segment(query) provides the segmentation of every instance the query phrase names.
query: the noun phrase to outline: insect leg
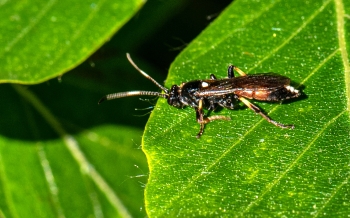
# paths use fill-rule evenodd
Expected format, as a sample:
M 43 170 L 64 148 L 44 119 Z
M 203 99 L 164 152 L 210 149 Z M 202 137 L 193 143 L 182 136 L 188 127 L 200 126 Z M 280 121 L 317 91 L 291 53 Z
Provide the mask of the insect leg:
M 199 101 L 199 105 L 197 109 L 196 110 L 196 117 L 197 121 L 200 125 L 200 130 L 196 137 L 199 138 L 200 138 L 204 131 L 205 124 L 206 124 L 214 120 L 229 120 L 232 118 L 225 116 L 219 115 L 215 115 L 208 117 L 204 117 L 203 106 L 203 99 L 200 99 Z
M 215 110 L 217 106 L 214 102 L 215 101 L 211 100 L 209 101 L 210 107 L 209 105 L 208 110 Z
M 210 79 L 213 80 L 217 80 L 216 76 L 214 74 L 210 74 Z
M 234 78 L 234 70 L 235 66 L 231 65 L 228 67 L 228 73 L 227 71 L 228 75 L 228 78 Z
M 282 128 L 289 128 L 294 129 L 294 125 L 285 125 L 278 122 L 274 120 L 273 120 L 269 117 L 263 113 L 262 112 L 258 107 L 250 102 L 246 99 L 242 97 L 239 97 L 240 102 L 241 101 L 248 107 L 252 110 L 260 115 L 266 120 L 276 126 Z
M 202 107 L 202 100 L 200 100 L 200 102 L 199 106 L 196 110 L 196 117 L 197 121 L 200 125 L 200 130 L 196 137 L 199 138 L 200 138 L 200 137 L 203 133 L 205 124 L 204 117 L 204 113 Z
M 234 76 L 234 70 L 238 72 L 241 76 L 246 76 L 246 73 L 245 73 L 240 69 L 237 67 L 233 65 L 230 65 L 228 69 L 228 78 L 233 78 Z

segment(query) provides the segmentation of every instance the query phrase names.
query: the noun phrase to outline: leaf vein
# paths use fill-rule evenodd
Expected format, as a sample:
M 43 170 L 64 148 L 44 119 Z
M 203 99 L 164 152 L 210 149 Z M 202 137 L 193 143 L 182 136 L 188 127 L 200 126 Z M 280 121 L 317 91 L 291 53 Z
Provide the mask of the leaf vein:
M 345 180 L 336 187 L 328 199 L 324 202 L 322 207 L 317 212 L 315 215 L 316 218 L 325 208 L 338 192 L 344 185 L 348 184 L 348 180 L 350 179 L 350 174 Z
M 311 141 L 298 156 L 287 168 L 286 170 L 281 173 L 279 177 L 270 183 L 265 187 L 264 191 L 262 191 L 260 196 L 250 203 L 244 210 L 241 215 L 242 215 L 247 212 L 255 205 L 260 202 L 267 193 L 271 191 L 274 186 L 293 168 L 304 155 L 312 146 L 316 141 L 328 127 L 332 124 L 342 115 L 347 111 L 345 110 L 344 110 L 330 120 L 326 123 L 325 123 L 323 127 L 314 137 Z
M 14 45 L 24 38 L 24 36 L 28 34 L 33 28 L 44 16 L 54 5 L 57 1 L 58 0 L 50 0 L 36 17 L 30 22 L 28 26 L 24 28 L 18 33 L 16 37 L 14 37 L 12 41 L 9 42 L 5 48 L 1 54 L 0 52 L 0 57 L 1 57 L 7 52 L 11 50 Z
M 210 49 L 204 50 L 205 51 L 198 54 L 198 55 L 191 58 L 190 60 L 186 61 L 187 62 L 191 62 L 195 59 L 197 59 L 202 56 L 204 55 L 214 48 L 218 45 L 225 41 L 225 40 L 233 35 L 234 35 L 234 33 L 241 30 L 242 28 L 250 23 L 251 23 L 258 19 L 264 14 L 270 10 L 275 4 L 279 2 L 280 1 L 273 1 L 273 3 L 265 8 L 266 9 L 260 12 L 262 13 L 256 14 L 258 15 L 252 18 L 252 19 L 245 23 L 240 27 L 236 27 L 238 28 L 232 30 L 231 34 L 227 34 L 223 37 L 219 39 L 217 39 L 215 43 L 213 43 Z
M 300 84 L 297 88 L 299 87 L 312 77 L 324 64 L 328 61 L 339 51 L 341 50 L 339 49 L 337 49 L 333 51 L 328 57 L 324 58 L 322 62 L 316 66 L 312 72 L 308 74 L 308 75 Z
M 36 109 L 62 139 L 75 160 L 76 160 L 82 170 L 82 172 L 86 173 L 105 195 L 111 204 L 121 216 L 126 217 L 132 217 L 115 192 L 87 159 L 84 154 L 81 150 L 77 142 L 74 137 L 68 134 L 64 129 L 56 118 L 42 102 L 38 98 L 35 94 L 26 89 L 19 85 L 13 85 L 14 89 Z
M 215 160 L 207 167 L 203 168 L 198 174 L 192 177 L 193 179 L 189 181 L 189 183 L 180 191 L 179 191 L 177 195 L 173 196 L 169 201 L 168 205 L 165 206 L 165 208 L 170 208 L 174 201 L 180 197 L 182 193 L 190 187 L 194 182 L 198 180 L 202 177 L 207 175 L 205 175 L 200 172 L 208 171 L 213 167 L 222 159 L 228 154 L 231 152 L 234 147 L 238 144 L 248 135 L 256 128 L 260 125 L 260 123 L 264 121 L 263 117 L 260 121 L 259 121 L 253 126 L 229 148 L 225 151 Z M 315 74 L 318 70 L 340 50 L 338 49 L 334 51 L 327 57 L 316 67 L 315 67 L 313 71 L 309 73 L 307 77 L 299 84 L 304 84 L 307 80 L 311 78 L 311 76 Z M 280 107 L 280 105 L 276 105 L 269 113 L 270 114 L 276 110 Z M 330 122 L 333 120 L 329 121 Z
M 274 54 L 286 45 L 308 25 L 315 17 L 323 11 L 325 7 L 329 4 L 331 0 L 327 0 L 329 1 L 324 2 L 324 4 L 315 12 L 295 31 L 291 34 L 289 38 L 284 41 L 283 42 L 282 44 L 277 47 L 269 54 L 264 56 L 264 58 L 259 61 L 255 66 L 251 68 L 251 70 L 257 67 L 258 66 L 273 55 Z
M 60 51 L 59 53 L 56 53 L 56 57 L 52 59 L 51 64 L 44 65 L 46 66 L 42 68 L 42 71 L 47 71 L 47 69 L 51 67 L 54 63 L 58 62 L 58 61 L 68 50 L 72 45 L 72 41 L 73 41 L 77 40 L 83 31 L 84 30 L 85 30 L 90 22 L 94 17 L 94 15 L 98 13 L 100 11 L 101 5 L 103 5 L 106 1 L 107 0 L 102 0 L 96 7 L 86 18 L 82 24 L 81 24 L 79 29 L 77 29 L 71 38 L 69 45 L 68 45 L 61 50 Z M 84 59 L 84 57 L 82 57 L 82 59 L 78 61 L 78 63 L 82 62 Z M 71 67 L 63 70 L 66 71 L 75 66 L 70 66 Z M 48 78 L 45 78 L 42 80 L 46 80 Z M 49 75 L 48 77 L 50 78 L 51 76 Z
M 37 148 L 37 151 L 38 155 L 44 174 L 50 193 L 52 196 L 53 204 L 55 207 L 57 212 L 57 216 L 61 218 L 65 218 L 64 213 L 58 197 L 58 188 L 56 183 L 54 177 L 51 166 L 50 165 L 43 147 L 39 141 Z

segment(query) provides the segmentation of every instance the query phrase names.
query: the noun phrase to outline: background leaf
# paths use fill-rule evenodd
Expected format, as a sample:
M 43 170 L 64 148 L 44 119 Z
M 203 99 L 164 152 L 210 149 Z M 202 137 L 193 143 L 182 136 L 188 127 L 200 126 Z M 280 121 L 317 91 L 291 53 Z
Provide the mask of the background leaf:
M 148 175 L 146 159 L 140 148 L 142 128 L 128 127 L 121 122 L 117 125 L 112 124 L 116 114 L 114 108 L 107 111 L 97 107 L 97 100 L 106 92 L 113 92 L 113 87 L 108 85 L 101 88 L 106 80 L 113 80 L 116 76 L 108 76 L 106 72 L 122 68 L 123 64 L 106 59 L 95 63 L 91 62 L 62 79 L 60 84 L 55 80 L 35 86 L 26 87 L 4 84 L 0 86 L 3 102 L 1 109 L 0 149 L 0 217 L 145 217 L 143 191 Z M 0 37 L 3 50 L 0 55 L 2 82 L 37 83 L 62 74 L 85 59 L 103 43 L 134 14 L 143 1 L 113 2 L 104 1 L 96 2 L 64 2 L 50 1 L 43 5 L 39 2 L 31 1 L 12 2 L 2 1 L 0 5 L 2 10 L 1 29 Z M 101 65 L 108 69 L 97 75 Z M 91 66 L 96 66 L 95 71 L 91 72 Z M 119 76 L 121 80 L 126 76 Z
M 69 1 L 65 0 L 61 1 L 54 0 L 46 1 L 39 1 L 35 0 L 27 1 L 6 1 L 0 2 L 0 7 L 2 12 L 0 16 L 0 40 L 4 43 L 0 50 L 0 64 L 2 67 L 0 71 L 0 82 L 6 82 L 28 84 L 39 83 L 51 78 L 56 77 L 79 64 L 95 51 L 113 35 L 122 25 L 126 23 L 139 7 L 143 4 L 144 0 L 100 1 Z
M 0 34 L 0 44 L 3 49 L 0 68 L 0 72 L 8 72 L 9 68 L 17 70 L 10 75 L 12 79 L 27 76 L 24 81 L 2 79 L 2 82 L 35 83 L 46 80 L 39 85 L 24 86 L 1 84 L 0 89 L 2 95 L 0 135 L 0 217 L 146 217 L 143 194 L 148 175 L 147 162 L 140 148 L 142 132 L 151 110 L 134 111 L 135 107 L 141 109 L 152 107 L 155 101 L 143 102 L 136 98 L 127 98 L 105 103 L 98 106 L 97 102 L 104 94 L 134 89 L 155 90 L 154 84 L 145 81 L 130 65 L 125 56 L 126 51 L 131 53 L 134 60 L 155 78 L 160 81 L 164 80 L 169 64 L 179 52 L 178 47 L 183 47 L 209 23 L 206 16 L 222 10 L 230 0 L 217 2 L 209 1 L 150 1 L 110 40 L 112 32 L 121 27 L 140 6 L 139 2 L 83 2 L 79 12 L 78 2 L 73 3 L 48 1 L 50 8 L 43 12 L 41 19 L 36 19 L 42 5 L 35 1 L 0 1 L 2 30 Z M 65 75 L 66 70 L 76 65 L 71 60 L 84 59 L 105 41 L 109 41 L 82 64 Z M 75 34 L 79 30 L 83 31 L 70 46 L 53 38 L 62 40 Z M 45 73 L 55 73 L 50 76 L 64 75 L 48 81 Z M 54 22 L 56 29 L 46 29 L 44 25 Z M 120 4 L 123 8 L 115 9 L 110 4 Z M 40 79 L 37 71 L 43 72 L 46 76 Z M 122 18 L 124 22 L 116 21 L 114 16 Z M 67 15 L 72 9 L 76 10 L 73 15 Z M 128 7 L 132 11 L 122 13 Z M 67 32 L 72 26 L 78 28 Z M 64 24 L 58 14 L 64 17 Z M 11 49 L 6 50 L 11 45 Z
M 41 95 L 42 100 L 37 97 L 41 92 L 47 88 L 47 84 L 30 88 L 16 86 L 12 88 L 8 85 L 1 88 L 2 93 L 7 93 L 1 110 L 3 117 L 3 123 L 11 124 L 1 128 L 0 147 L 1 184 L 0 197 L 1 213 L 6 217 L 16 216 L 21 217 L 35 216 L 40 217 L 75 217 L 100 216 L 115 217 L 144 216 L 143 203 L 143 188 L 146 182 L 148 172 L 145 158 L 140 148 L 141 129 L 115 125 L 91 126 L 100 116 L 97 106 L 88 108 L 91 103 L 89 98 L 83 98 L 87 94 L 95 97 L 102 94 L 90 88 L 90 93 L 84 92 L 77 84 L 77 78 L 66 77 L 64 85 L 59 83 L 51 83 L 50 87 L 51 93 L 47 94 L 46 98 L 52 98 L 55 91 L 66 98 L 57 98 L 55 104 L 66 104 L 67 97 L 73 95 L 80 99 L 79 103 L 82 108 L 79 112 L 69 114 L 69 108 L 55 108 L 53 103 L 45 100 L 45 96 Z M 25 100 L 14 102 L 11 99 L 20 97 Z M 52 114 L 57 110 L 61 110 L 57 118 Z M 94 114 L 88 121 L 84 121 L 90 114 Z M 103 116 L 112 116 L 112 112 L 103 114 Z M 48 105 L 42 104 L 43 99 Z
M 179 110 L 168 105 L 165 100 L 160 99 L 149 120 L 143 140 L 145 153 L 149 162 L 150 176 L 146 191 L 146 208 L 150 217 L 222 216 L 346 216 L 350 214 L 349 199 L 349 120 L 350 72 L 349 61 L 350 3 L 341 0 L 329 1 L 260 1 L 256 2 L 239 0 L 229 6 L 222 15 L 181 53 L 172 64 L 166 86 L 201 78 L 208 78 L 212 72 L 219 78 L 225 77 L 228 64 L 234 64 L 250 74 L 261 72 L 273 72 L 290 77 L 307 96 L 282 104 L 255 102 L 274 119 L 285 124 L 295 123 L 296 128 L 292 130 L 280 129 L 268 123 L 248 109 L 232 111 L 227 110 L 211 113 L 230 116 L 232 121 L 216 121 L 207 125 L 203 136 L 199 140 L 195 138 L 200 126 L 196 123 L 194 110 L 190 108 Z

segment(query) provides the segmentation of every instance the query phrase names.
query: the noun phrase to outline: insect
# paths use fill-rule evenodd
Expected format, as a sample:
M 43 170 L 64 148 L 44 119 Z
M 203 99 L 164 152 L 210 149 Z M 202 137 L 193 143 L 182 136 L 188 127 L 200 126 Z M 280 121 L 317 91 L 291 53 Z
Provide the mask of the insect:
M 196 80 L 183 83 L 180 85 L 173 85 L 170 90 L 161 85 L 137 66 L 133 61 L 127 52 L 127 58 L 134 68 L 160 88 L 165 93 L 150 91 L 132 91 L 109 94 L 100 99 L 99 104 L 106 100 L 111 100 L 124 97 L 135 96 L 157 96 L 167 99 L 168 104 L 177 108 L 182 108 L 189 106 L 195 109 L 197 122 L 201 125 L 197 138 L 200 138 L 204 131 L 205 124 L 217 120 L 230 120 L 231 117 L 219 115 L 205 116 L 204 109 L 211 111 L 220 106 L 224 108 L 233 109 L 240 101 L 256 113 L 260 115 L 266 120 L 276 126 L 282 128 L 294 128 L 294 125 L 285 125 L 274 120 L 262 112 L 260 108 L 250 102 L 246 99 L 252 99 L 260 101 L 276 102 L 299 97 L 302 93 L 290 85 L 290 79 L 286 77 L 278 75 L 266 74 L 260 74 L 248 75 L 235 66 L 231 65 L 228 68 L 228 78 L 221 79 L 217 79 L 214 74 L 210 74 L 210 79 Z M 241 76 L 236 78 L 234 75 L 234 71 L 238 72 Z

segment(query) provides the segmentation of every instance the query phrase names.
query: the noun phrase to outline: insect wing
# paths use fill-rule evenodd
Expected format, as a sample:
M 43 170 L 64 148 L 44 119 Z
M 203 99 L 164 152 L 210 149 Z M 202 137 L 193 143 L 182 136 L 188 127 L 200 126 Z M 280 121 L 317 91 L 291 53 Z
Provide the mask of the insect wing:
M 248 90 L 265 90 L 278 89 L 290 84 L 290 79 L 286 77 L 282 76 L 265 74 L 260 74 L 262 75 L 253 75 L 242 77 L 234 78 L 236 79 L 234 82 L 235 86 Z
M 264 74 L 256 75 L 251 75 L 227 79 L 215 80 L 206 80 L 202 82 L 202 88 L 195 94 L 198 96 L 217 96 L 234 93 L 238 91 L 264 91 L 262 90 L 271 91 L 276 90 L 282 88 L 290 84 L 290 79 L 286 77 L 274 75 Z

